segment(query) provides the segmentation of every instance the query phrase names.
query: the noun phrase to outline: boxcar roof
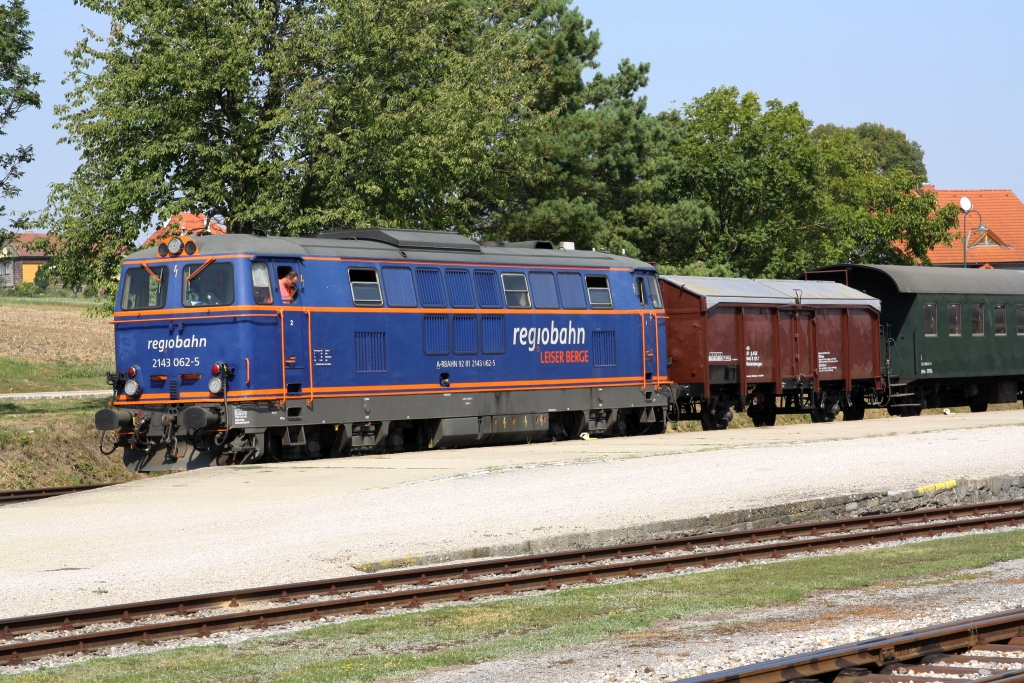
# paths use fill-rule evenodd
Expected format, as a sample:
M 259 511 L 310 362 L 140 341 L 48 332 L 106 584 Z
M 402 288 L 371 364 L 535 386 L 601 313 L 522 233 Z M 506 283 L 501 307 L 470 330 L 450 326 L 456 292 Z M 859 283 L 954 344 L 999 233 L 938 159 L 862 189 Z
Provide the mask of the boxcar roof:
M 1003 295 L 1024 295 L 1024 272 L 1008 270 L 948 268 L 943 267 L 919 266 L 842 264 L 814 270 L 808 272 L 846 270 L 857 273 L 861 276 L 884 278 L 894 284 L 900 293 L 917 294 L 980 294 Z
M 678 288 L 705 299 L 707 309 L 723 304 L 788 306 L 797 304 L 867 306 L 880 310 L 880 300 L 838 283 L 821 281 L 783 280 L 676 276 L 662 276 L 661 279 Z
M 468 264 L 527 265 L 531 267 L 622 268 L 653 270 L 653 266 L 641 261 L 605 252 L 513 246 L 486 246 L 457 234 L 430 231 L 366 229 L 328 233 L 320 237 L 265 237 L 247 234 L 212 235 L 195 237 L 201 256 L 248 254 L 259 256 L 314 256 L 374 260 L 400 260 L 438 262 L 455 262 Z M 156 247 L 132 253 L 127 261 L 158 258 Z M 546 246 L 551 243 L 539 242 Z

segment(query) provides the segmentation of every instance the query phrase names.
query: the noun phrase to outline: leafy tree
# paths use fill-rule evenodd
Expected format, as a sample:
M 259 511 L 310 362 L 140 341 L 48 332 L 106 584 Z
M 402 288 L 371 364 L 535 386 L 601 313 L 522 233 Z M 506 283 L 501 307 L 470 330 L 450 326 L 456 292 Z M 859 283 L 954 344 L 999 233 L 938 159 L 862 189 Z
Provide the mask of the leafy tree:
M 878 173 L 883 174 L 898 168 L 903 168 L 918 177 L 920 183 L 927 182 L 927 171 L 923 161 L 924 151 L 916 141 L 910 141 L 902 131 L 889 128 L 880 123 L 870 123 L 864 122 L 852 129 L 829 124 L 820 125 L 811 132 L 816 139 L 823 139 L 844 131 L 851 132 L 857 139 L 861 147 L 870 157 Z
M 610 246 L 616 229 L 625 223 L 629 207 L 636 201 L 635 191 L 648 142 L 650 117 L 645 114 L 646 101 L 636 93 L 648 83 L 649 65 L 621 61 L 616 72 L 607 76 L 599 72 L 588 82 L 583 82 L 583 70 L 600 66 L 595 59 L 600 45 L 599 34 L 581 12 L 563 0 L 540 0 L 533 5 L 529 29 L 534 56 L 544 65 L 539 95 L 531 114 L 547 115 L 546 125 L 534 127 L 521 141 L 533 165 L 515 179 L 506 196 L 493 198 L 493 210 L 482 219 L 482 229 L 495 236 L 509 240 L 545 239 L 574 241 L 579 247 Z
M 41 82 L 39 73 L 33 71 L 23 62 L 31 52 L 31 41 L 33 34 L 29 29 L 29 15 L 22 0 L 11 0 L 0 3 L 0 135 L 5 135 L 7 126 L 26 108 L 40 108 L 40 98 L 36 89 Z M 32 145 L 18 145 L 13 152 L 0 153 L 0 200 L 16 197 L 21 192 L 14 182 L 23 176 L 23 167 L 34 159 Z M 25 217 L 11 217 L 10 229 L 0 225 L 0 246 L 12 237 L 12 230 L 22 227 Z M 7 208 L 0 204 L 0 216 L 8 216 Z
M 896 166 L 883 173 L 878 172 L 877 157 L 873 149 L 865 148 L 856 132 L 846 130 L 822 138 L 819 146 L 823 168 L 823 209 L 819 222 L 810 228 L 815 238 L 807 242 L 814 246 L 801 254 L 807 263 L 816 265 L 838 262 L 850 262 L 911 265 L 917 263 L 928 263 L 927 251 L 938 243 L 950 244 L 950 230 L 958 225 L 959 208 L 952 203 L 939 208 L 936 193 L 919 191 L 921 176 L 902 166 Z
M 680 272 L 705 273 L 730 271 L 747 277 L 794 277 L 806 269 L 835 262 L 904 263 L 927 262 L 927 251 L 937 243 L 946 242 L 957 217 L 955 206 L 938 207 L 934 193 L 919 193 L 920 176 L 899 163 L 883 169 L 877 148 L 864 144 L 865 136 L 882 130 L 899 133 L 873 124 L 853 130 L 831 126 L 814 128 L 796 104 L 770 100 L 763 107 L 755 94 L 724 86 L 692 100 L 681 112 L 658 115 L 663 144 L 649 155 L 641 188 L 649 193 L 631 209 L 635 215 L 646 214 L 642 229 L 624 230 L 620 234 L 638 248 L 640 257 L 676 267 Z M 893 140 L 889 133 L 873 139 Z
M 522 174 L 521 131 L 546 123 L 533 109 L 540 65 L 533 57 L 523 18 L 529 13 L 510 0 L 489 11 L 482 3 L 457 0 L 213 0 L 196 4 L 163 0 L 82 0 L 84 5 L 112 19 L 111 36 L 82 40 L 73 51 L 67 103 L 57 109 L 67 142 L 79 148 L 83 161 L 68 183 L 54 186 L 44 223 L 61 239 L 54 269 L 66 286 L 113 283 L 122 257 L 154 220 L 184 210 L 219 216 L 233 233 L 262 230 L 270 234 L 314 233 L 325 227 L 401 226 L 473 232 L 482 209 L 479 195 L 501 195 L 509 180 Z

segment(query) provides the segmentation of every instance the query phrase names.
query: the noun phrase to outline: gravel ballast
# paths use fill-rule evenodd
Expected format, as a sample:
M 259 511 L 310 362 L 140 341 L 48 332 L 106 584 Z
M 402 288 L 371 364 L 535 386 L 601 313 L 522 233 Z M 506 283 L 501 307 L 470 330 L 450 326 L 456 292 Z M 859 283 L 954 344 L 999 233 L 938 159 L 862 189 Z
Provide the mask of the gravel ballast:
M 1012 475 L 1023 470 L 1015 448 L 1019 426 L 995 426 L 865 438 L 688 451 L 687 434 L 602 441 L 527 446 L 404 456 L 404 483 L 385 459 L 370 460 L 350 459 L 339 468 L 327 463 L 246 468 L 210 468 L 0 509 L 0 616 L 11 616 L 354 574 L 357 566 L 497 546 L 543 544 L 544 539 L 581 535 L 728 511 L 862 491 L 902 490 L 947 480 Z M 469 463 L 489 459 L 490 465 L 466 472 L 450 466 L 440 478 L 428 463 L 464 454 Z M 513 466 L 525 452 L 539 461 Z M 592 446 L 594 459 L 578 461 Z M 616 443 L 633 450 L 615 454 Z M 964 453 L 986 454 L 965 459 Z

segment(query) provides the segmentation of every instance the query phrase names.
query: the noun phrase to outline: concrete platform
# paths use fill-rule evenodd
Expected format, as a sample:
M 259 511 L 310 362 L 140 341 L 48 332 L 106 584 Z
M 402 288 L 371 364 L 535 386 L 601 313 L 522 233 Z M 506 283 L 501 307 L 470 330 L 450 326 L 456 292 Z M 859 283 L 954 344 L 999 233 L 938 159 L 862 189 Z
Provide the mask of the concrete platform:
M 1020 435 L 1024 410 L 693 433 L 362 457 L 277 465 L 204 469 L 0 508 L 0 617 L 352 574 L 362 567 L 401 563 L 404 558 L 454 556 L 498 550 L 621 539 L 642 530 L 668 530 L 676 520 L 868 491 L 902 490 L 954 479 L 975 479 L 1024 473 Z

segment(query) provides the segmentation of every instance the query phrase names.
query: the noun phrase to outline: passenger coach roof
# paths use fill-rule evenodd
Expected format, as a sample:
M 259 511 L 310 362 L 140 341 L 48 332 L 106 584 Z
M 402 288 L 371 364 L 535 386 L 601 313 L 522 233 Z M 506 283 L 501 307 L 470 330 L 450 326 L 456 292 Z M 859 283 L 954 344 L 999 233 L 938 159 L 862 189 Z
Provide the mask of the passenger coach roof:
M 705 299 L 707 309 L 722 304 L 785 306 L 801 304 L 860 306 L 869 306 L 880 311 L 880 302 L 876 299 L 858 291 L 837 283 L 821 281 L 781 280 L 677 276 L 663 276 L 660 278 L 673 286 Z
M 1008 270 L 951 268 L 927 266 L 868 265 L 854 264 L 843 264 L 809 271 L 809 273 L 845 270 L 864 276 L 882 277 L 892 282 L 900 293 L 969 294 L 1018 295 L 1024 294 L 1024 272 Z
M 246 234 L 211 235 L 195 237 L 201 256 L 213 256 L 235 254 L 251 254 L 257 256 L 317 256 L 394 260 L 453 262 L 587 268 L 630 268 L 654 270 L 649 264 L 623 256 L 594 251 L 492 246 L 486 246 L 459 235 L 442 232 L 368 229 L 327 233 L 328 237 L 264 237 Z M 132 253 L 127 260 L 157 258 L 156 247 Z

